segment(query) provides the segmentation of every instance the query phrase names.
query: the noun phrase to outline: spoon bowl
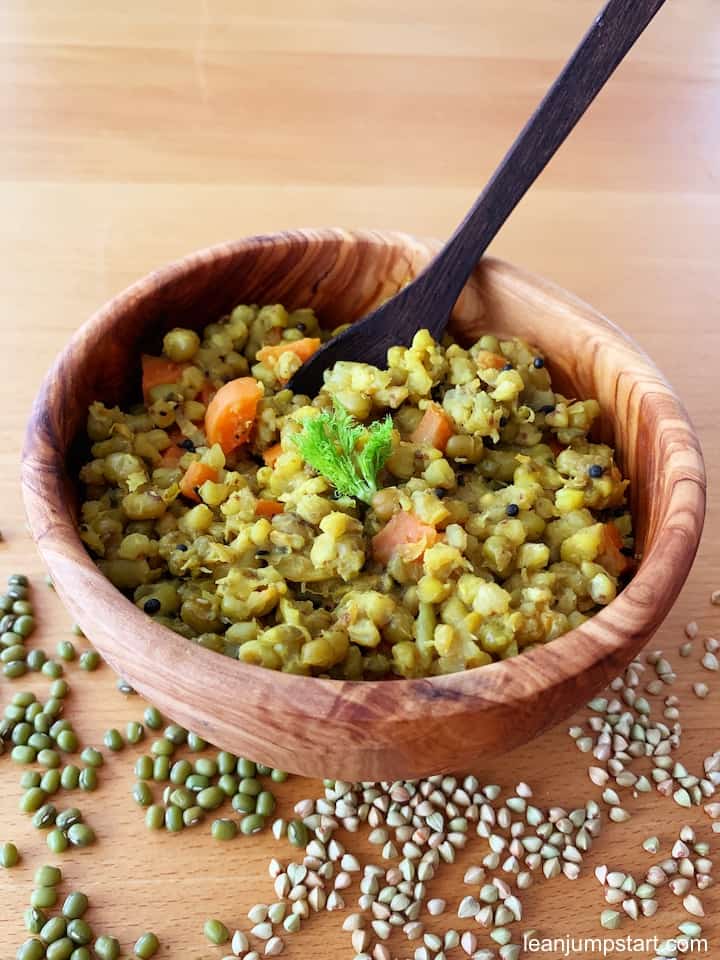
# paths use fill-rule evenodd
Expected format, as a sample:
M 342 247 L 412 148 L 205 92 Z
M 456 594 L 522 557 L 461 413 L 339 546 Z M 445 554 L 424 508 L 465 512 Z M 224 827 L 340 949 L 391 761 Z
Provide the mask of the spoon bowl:
M 631 505 L 641 562 L 633 579 L 611 604 L 578 628 L 527 654 L 462 673 L 425 679 L 351 682 L 295 676 L 245 664 L 205 649 L 151 620 L 104 578 L 78 537 L 79 471 L 88 405 L 98 399 L 113 405 L 140 396 L 140 353 L 156 351 L 165 332 L 178 324 L 199 329 L 240 302 L 281 302 L 292 308 L 312 305 L 328 328 L 364 316 L 422 271 L 441 245 L 402 234 L 323 229 L 250 238 L 204 250 L 148 276 L 112 300 L 79 329 L 47 375 L 33 409 L 26 436 L 22 470 L 23 492 L 30 526 L 62 601 L 110 666 L 169 717 L 222 748 L 300 774 L 357 780 L 410 778 L 464 768 L 486 754 L 506 752 L 566 718 L 618 673 L 653 635 L 671 607 L 687 575 L 699 541 L 704 515 L 705 476 L 698 440 L 680 401 L 646 354 L 615 325 L 559 287 L 498 260 L 482 260 L 454 307 L 449 330 L 462 342 L 472 342 L 485 332 L 523 337 L 543 351 L 558 391 L 580 397 L 597 397 L 602 409 L 598 437 L 614 445 L 624 474 L 630 478 Z

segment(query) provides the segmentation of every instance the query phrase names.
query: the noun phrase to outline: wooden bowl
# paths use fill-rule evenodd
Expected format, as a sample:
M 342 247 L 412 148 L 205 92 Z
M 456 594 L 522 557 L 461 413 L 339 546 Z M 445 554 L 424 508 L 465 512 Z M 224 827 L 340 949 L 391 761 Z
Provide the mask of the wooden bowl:
M 543 350 L 555 383 L 567 396 L 597 397 L 602 407 L 601 438 L 614 444 L 630 486 L 637 542 L 643 559 L 633 580 L 610 605 L 577 629 L 532 652 L 494 665 L 431 679 L 353 682 L 300 677 L 255 667 L 211 652 L 154 623 L 104 578 L 81 543 L 77 532 L 78 466 L 88 404 L 97 398 L 113 404 L 139 394 L 139 357 L 142 347 L 158 350 L 162 333 L 177 325 L 201 328 L 240 302 L 281 302 L 291 307 L 312 305 L 329 325 L 358 318 L 394 292 L 428 262 L 438 245 L 398 233 L 354 232 L 326 229 L 256 237 L 207 249 L 149 275 L 115 298 L 81 327 L 51 369 L 36 400 L 27 433 L 21 474 L 28 521 L 62 600 L 110 666 L 166 714 L 223 749 L 308 776 L 369 780 L 417 777 L 465 768 L 487 753 L 506 752 L 568 716 L 616 675 L 652 636 L 669 611 L 689 571 L 699 540 L 704 517 L 705 477 L 699 442 L 680 401 L 645 353 L 616 326 L 563 290 L 505 263 L 484 258 L 459 301 L 451 327 L 458 338 L 475 340 L 483 331 L 522 336 Z

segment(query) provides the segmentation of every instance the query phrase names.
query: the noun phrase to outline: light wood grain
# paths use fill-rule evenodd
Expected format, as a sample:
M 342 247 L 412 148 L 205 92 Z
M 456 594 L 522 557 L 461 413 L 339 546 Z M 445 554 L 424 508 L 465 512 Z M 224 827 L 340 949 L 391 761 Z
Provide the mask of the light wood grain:
M 0 383 L 2 573 L 17 569 L 33 574 L 42 627 L 36 642 L 48 649 L 68 634 L 69 617 L 40 582 L 42 567 L 25 529 L 17 479 L 23 425 L 44 371 L 78 325 L 113 294 L 151 269 L 202 245 L 257 232 L 323 223 L 403 229 L 421 235 L 447 235 L 558 68 L 597 6 L 592 0 L 430 3 L 296 3 L 163 2 L 125 4 L 9 0 L 0 10 L 2 101 L 0 180 L 2 261 Z M 705 539 L 687 585 L 654 642 L 673 654 L 687 620 L 696 617 L 704 634 L 720 631 L 720 612 L 709 605 L 709 591 L 720 586 L 716 370 L 720 361 L 716 253 L 720 236 L 720 194 L 717 160 L 720 143 L 720 33 L 715 0 L 687 0 L 666 5 L 633 54 L 501 233 L 492 251 L 554 280 L 617 321 L 640 342 L 679 391 L 701 436 L 711 479 Z M 202 829 L 179 837 L 148 836 L 129 797 L 132 757 L 111 757 L 100 791 L 82 803 L 101 836 L 97 848 L 62 857 L 70 883 L 94 896 L 93 920 L 129 944 L 142 928 L 154 927 L 167 945 L 162 957 L 205 960 L 223 953 L 204 944 L 199 928 L 208 914 L 239 924 L 249 906 L 272 895 L 264 864 L 271 855 L 288 853 L 263 835 L 218 849 Z M 585 775 L 586 759 L 572 749 L 563 726 L 499 763 L 477 760 L 477 773 L 509 785 L 522 776 L 537 788 L 542 802 L 574 803 L 594 794 Z M 47 859 L 37 834 L 17 811 L 18 772 L 1 759 L 0 829 L 22 847 L 26 862 L 13 874 L 0 874 L 0 956 L 11 956 L 22 937 L 21 911 L 27 902 L 34 868 Z M 597 936 L 602 897 L 589 868 L 579 881 L 543 883 L 525 896 L 528 923 L 551 935 Z M 653 832 L 670 841 L 680 823 L 692 818 L 709 840 L 708 820 L 652 795 L 632 804 L 633 821 L 603 836 L 588 862 L 638 869 L 648 862 L 639 841 Z M 86 741 L 98 743 L 105 728 L 139 716 L 141 705 L 116 693 L 109 669 L 90 677 L 73 670 L 72 716 Z M 682 671 L 676 688 L 684 706 L 682 761 L 693 770 L 719 742 L 717 690 L 702 704 L 690 694 L 690 679 L 702 679 L 699 665 L 672 657 Z M 316 918 L 286 952 L 289 957 L 329 960 L 353 954 L 336 914 Z M 432 891 L 456 904 L 462 894 L 461 873 L 471 854 L 433 880 Z M 667 893 L 657 920 L 630 929 L 670 936 L 683 911 Z M 719 948 L 718 894 L 706 895 L 712 958 Z M 296 780 L 282 790 L 286 812 L 292 799 L 317 792 L 318 783 Z M 432 123 L 419 117 L 418 100 L 432 107 Z

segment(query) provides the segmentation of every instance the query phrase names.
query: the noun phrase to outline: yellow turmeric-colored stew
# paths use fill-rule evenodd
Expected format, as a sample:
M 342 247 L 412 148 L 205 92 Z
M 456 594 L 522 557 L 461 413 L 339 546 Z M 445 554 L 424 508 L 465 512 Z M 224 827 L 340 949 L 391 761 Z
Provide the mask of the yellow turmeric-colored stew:
M 595 399 L 573 400 L 554 392 L 544 358 L 527 342 L 485 336 L 467 349 L 447 337 L 439 344 L 422 330 L 409 348 L 391 347 L 385 369 L 343 360 L 328 371 L 318 397 L 295 396 L 283 385 L 330 334 L 321 330 L 313 311 L 242 305 L 201 333 L 178 327 L 165 335 L 162 356 L 142 356 L 143 397 L 125 411 L 93 402 L 86 423 L 92 456 L 80 471 L 85 490 L 80 534 L 104 573 L 148 615 L 203 646 L 253 664 L 294 673 L 356 679 L 436 675 L 486 665 L 559 637 L 612 600 L 632 568 L 633 542 L 624 481 L 608 446 L 591 442 L 587 436 L 600 411 Z

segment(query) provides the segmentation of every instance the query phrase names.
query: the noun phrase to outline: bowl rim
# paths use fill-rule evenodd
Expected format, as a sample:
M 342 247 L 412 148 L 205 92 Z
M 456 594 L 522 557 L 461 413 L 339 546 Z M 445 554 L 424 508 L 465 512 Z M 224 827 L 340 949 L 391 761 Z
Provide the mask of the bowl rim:
M 379 706 L 378 694 L 392 684 L 402 696 L 402 716 L 408 721 L 427 711 L 429 699 L 440 717 L 460 710 L 465 697 L 496 704 L 504 700 L 525 702 L 545 695 L 584 671 L 604 667 L 608 677 L 622 648 L 641 634 L 652 634 L 669 611 L 690 569 L 699 541 L 705 507 L 705 472 L 697 435 L 680 400 L 644 351 L 628 335 L 592 307 L 555 284 L 496 258 L 482 258 L 482 269 L 496 280 L 505 278 L 526 297 L 535 298 L 539 289 L 559 307 L 570 309 L 592 325 L 600 325 L 663 385 L 675 417 L 689 440 L 685 473 L 674 481 L 663 518 L 632 580 L 608 606 L 577 628 L 519 657 L 452 674 L 414 679 L 399 678 L 353 681 L 293 675 L 245 664 L 206 649 L 152 621 L 103 575 L 81 542 L 67 506 L 61 501 L 59 475 L 64 469 L 62 450 L 47 448 L 45 432 L 50 386 L 69 364 L 82 339 L 163 286 L 218 260 L 235 256 L 266 244 L 347 241 L 391 244 L 404 248 L 437 248 L 438 243 L 396 231 L 319 228 L 261 234 L 201 249 L 154 271 L 132 284 L 97 310 L 73 335 L 46 375 L 35 400 L 26 432 L 22 463 L 22 489 L 30 530 L 65 601 L 77 614 L 78 602 L 71 599 L 71 573 L 82 576 L 83 587 L 92 591 L 94 605 L 108 613 L 119 603 L 125 623 L 130 623 L 144 654 L 166 670 L 160 659 L 170 652 L 193 677 L 211 671 L 248 691 L 265 687 L 261 680 L 270 680 L 278 693 L 309 719 L 323 720 L 322 709 L 337 711 L 338 698 L 350 701 L 354 709 L 374 713 Z M 677 552 L 678 526 L 686 525 L 689 517 L 698 532 L 689 550 Z M 649 595 L 665 598 L 660 604 L 648 602 Z M 252 700 L 259 710 L 265 692 Z M 142 678 L 134 684 L 143 693 Z M 662 556 L 678 559 L 670 564 Z

